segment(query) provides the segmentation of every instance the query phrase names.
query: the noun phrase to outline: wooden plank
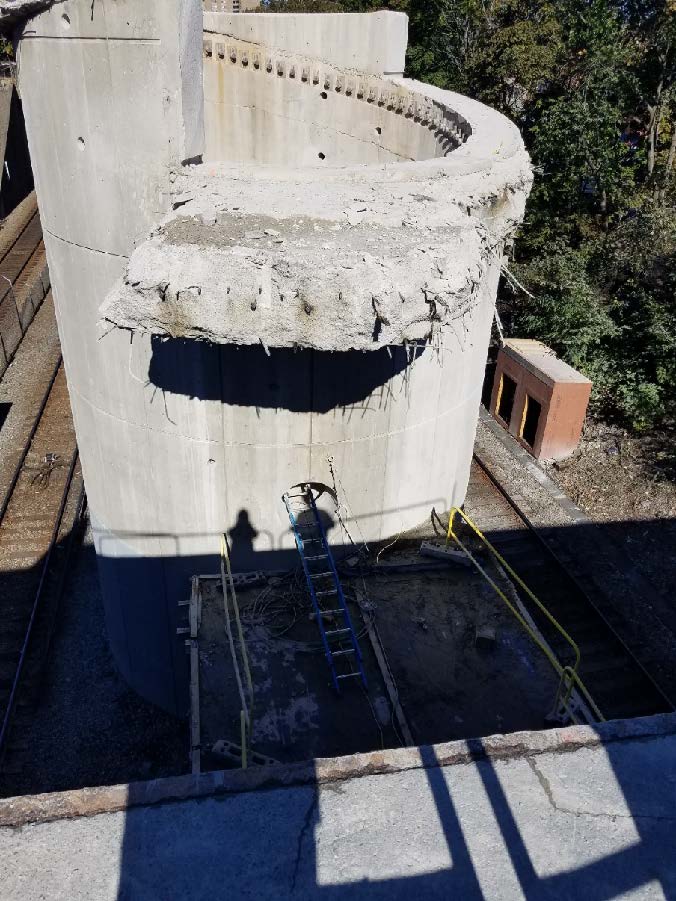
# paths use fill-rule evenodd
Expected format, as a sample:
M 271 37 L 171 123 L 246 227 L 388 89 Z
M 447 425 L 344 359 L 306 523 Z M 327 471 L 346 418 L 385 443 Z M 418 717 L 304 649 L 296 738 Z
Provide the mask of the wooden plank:
M 415 742 L 401 706 L 397 689 L 385 659 L 381 642 L 374 623 L 369 612 L 362 605 L 361 593 L 358 589 L 355 593 L 358 605 L 362 614 L 362 617 L 382 675 L 390 701 L 406 746 L 414 746 Z

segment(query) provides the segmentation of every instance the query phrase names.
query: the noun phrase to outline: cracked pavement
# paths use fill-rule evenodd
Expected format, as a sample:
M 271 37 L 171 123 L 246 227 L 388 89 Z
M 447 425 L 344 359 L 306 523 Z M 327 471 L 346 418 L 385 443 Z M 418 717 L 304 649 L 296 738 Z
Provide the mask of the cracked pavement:
M 676 796 L 676 734 L 625 737 L 592 746 L 516 753 L 504 759 L 485 759 L 439 767 L 434 748 L 422 748 L 420 765 L 381 774 L 346 778 L 342 781 L 245 792 L 11 828 L 0 829 L 0 850 L 4 866 L 2 899 L 96 899 L 299 898 L 476 899 L 676 899 L 676 843 L 673 826 Z

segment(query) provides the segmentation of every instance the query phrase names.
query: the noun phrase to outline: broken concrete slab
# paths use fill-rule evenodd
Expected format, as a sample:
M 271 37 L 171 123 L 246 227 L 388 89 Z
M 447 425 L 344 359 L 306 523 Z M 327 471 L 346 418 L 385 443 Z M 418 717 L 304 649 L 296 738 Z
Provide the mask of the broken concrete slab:
M 417 342 L 438 343 L 464 329 L 464 316 L 478 304 L 484 284 L 501 259 L 502 246 L 520 220 L 532 179 L 529 160 L 517 129 L 500 114 L 468 98 L 405 79 L 365 75 L 279 49 L 275 51 L 228 36 L 205 38 L 205 103 L 208 110 L 206 161 L 177 173 L 172 190 L 172 211 L 134 252 L 125 275 L 108 296 L 101 310 L 105 324 L 166 337 L 201 339 L 212 343 L 340 350 L 369 350 Z M 251 110 L 254 119 L 238 122 L 241 109 Z
M 313 218 L 302 203 L 286 209 L 282 219 L 239 210 L 187 215 L 194 204 L 184 204 L 159 232 L 134 251 L 123 282 L 110 294 L 102 310 L 104 320 L 119 327 L 162 335 L 244 345 L 262 343 L 269 347 L 309 347 L 322 350 L 377 350 L 383 346 L 432 341 L 446 326 L 458 321 L 473 307 L 491 255 L 489 238 L 469 227 L 457 212 L 431 234 L 431 226 L 380 227 L 363 215 L 361 223 L 350 223 L 348 198 L 331 218 Z M 272 182 L 267 193 L 276 193 Z

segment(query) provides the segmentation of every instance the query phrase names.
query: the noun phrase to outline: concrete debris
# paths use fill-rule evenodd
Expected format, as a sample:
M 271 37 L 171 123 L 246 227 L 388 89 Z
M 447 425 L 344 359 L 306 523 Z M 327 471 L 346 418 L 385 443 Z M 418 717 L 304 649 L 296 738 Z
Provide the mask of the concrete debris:
M 530 163 L 517 130 L 505 118 L 465 97 L 405 79 L 394 78 L 366 83 L 353 111 L 361 129 L 369 128 L 374 108 L 363 102 L 364 91 L 403 115 L 390 114 L 386 142 L 381 124 L 373 123 L 382 156 L 371 157 L 368 142 L 355 158 L 351 144 L 334 143 L 331 166 L 324 150 L 308 158 L 305 117 L 320 116 L 311 102 L 300 106 L 300 125 L 281 142 L 267 142 L 246 152 L 238 131 L 207 130 L 208 162 L 184 167 L 172 186 L 173 209 L 160 223 L 160 229 L 134 250 L 127 271 L 101 307 L 103 322 L 134 331 L 227 344 L 306 348 L 328 351 L 369 350 L 419 343 L 442 344 L 445 334 L 462 348 L 466 333 L 465 316 L 481 303 L 490 272 L 499 264 L 503 244 L 521 219 L 532 178 Z M 266 101 L 258 80 L 238 75 L 237 88 L 254 108 Z M 235 57 L 258 53 L 256 46 L 240 42 L 227 51 Z M 211 100 L 210 70 L 205 71 L 208 102 L 223 104 L 217 92 Z M 329 70 L 339 92 L 349 75 Z M 294 64 L 280 52 L 280 77 Z
M 488 626 L 484 626 L 482 627 L 477 627 L 475 634 L 475 646 L 478 648 L 488 650 L 493 650 L 496 642 L 496 631 L 494 627 Z
M 468 557 L 461 551 L 453 547 L 435 544 L 431 542 L 423 541 L 420 547 L 419 552 L 421 556 L 436 558 L 452 564 L 468 567 L 472 565 Z
M 480 289 L 503 233 L 489 232 L 476 217 L 468 217 L 445 200 L 446 184 L 438 177 L 425 180 L 425 196 L 435 194 L 435 208 L 422 224 L 405 213 L 420 204 L 418 189 L 408 191 L 379 174 L 379 200 L 351 215 L 351 229 L 339 228 L 346 201 L 353 191 L 354 175 L 332 178 L 309 189 L 307 172 L 258 174 L 254 181 L 232 176 L 228 166 L 211 164 L 193 167 L 184 173 L 170 213 L 157 231 L 134 251 L 125 277 L 116 285 L 101 310 L 104 321 L 123 328 L 162 335 L 244 345 L 264 342 L 267 347 L 308 347 L 324 350 L 377 350 L 383 346 L 432 341 L 449 326 L 453 335 L 463 334 L 462 319 L 481 299 Z M 223 199 L 237 200 L 237 212 L 224 210 Z
M 212 745 L 211 750 L 211 754 L 235 764 L 241 767 L 242 759 L 242 750 L 241 745 L 235 743 L 227 740 L 219 740 Z M 255 751 L 248 751 L 248 764 L 254 766 L 275 766 L 280 765 L 278 760 L 259 753 Z

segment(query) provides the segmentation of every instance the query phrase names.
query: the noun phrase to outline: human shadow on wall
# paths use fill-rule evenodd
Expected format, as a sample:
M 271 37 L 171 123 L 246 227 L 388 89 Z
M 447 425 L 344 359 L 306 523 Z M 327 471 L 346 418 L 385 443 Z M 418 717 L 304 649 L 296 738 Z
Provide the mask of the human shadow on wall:
M 251 570 L 278 571 L 291 568 L 298 564 L 297 551 L 291 547 L 282 547 L 282 537 L 275 540 L 269 531 L 257 529 L 252 522 L 248 510 L 242 508 L 237 515 L 235 524 L 227 531 L 230 543 L 230 554 L 233 571 L 240 572 Z M 325 510 L 319 509 L 318 511 L 322 526 L 330 544 L 332 544 L 329 534 L 336 524 L 336 520 Z M 272 549 L 264 551 L 254 549 L 254 542 L 260 535 L 272 545 Z M 310 527 L 313 523 L 307 513 L 298 518 L 300 527 Z M 293 530 L 289 525 L 288 534 L 292 537 L 286 544 L 293 545 Z M 333 550 L 339 555 L 345 552 L 343 548 L 337 547 Z
M 322 413 L 359 404 L 370 398 L 373 403 L 386 403 L 392 379 L 430 350 L 425 346 L 387 347 L 365 352 L 355 350 L 335 352 L 308 349 L 272 348 L 267 352 L 261 345 L 214 345 L 193 340 L 152 338 L 152 352 L 148 376 L 149 383 L 165 392 L 204 400 L 219 401 L 227 405 Z M 384 390 L 377 398 L 379 388 Z

